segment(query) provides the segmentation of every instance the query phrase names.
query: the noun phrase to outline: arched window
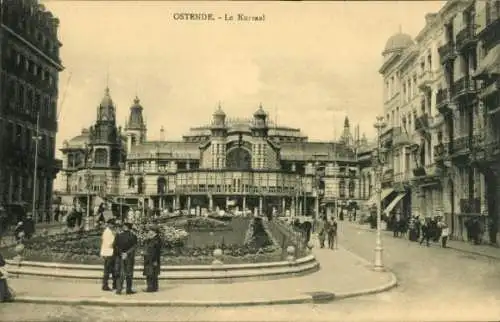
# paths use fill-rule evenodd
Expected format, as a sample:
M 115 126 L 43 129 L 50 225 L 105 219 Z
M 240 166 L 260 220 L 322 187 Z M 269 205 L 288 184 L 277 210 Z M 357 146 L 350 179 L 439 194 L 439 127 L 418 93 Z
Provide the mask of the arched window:
M 226 167 L 230 169 L 236 169 L 240 170 L 251 169 L 251 163 L 252 157 L 249 151 L 244 148 L 240 147 L 235 148 L 231 149 L 227 152 L 226 163 Z
M 349 192 L 349 198 L 354 198 L 355 196 L 355 184 L 354 180 L 351 180 L 350 179 L 348 188 Z
M 341 179 L 339 182 L 339 197 L 341 198 L 345 198 L 346 194 L 345 193 L 346 184 L 344 179 Z
M 135 181 L 133 177 L 130 177 L 128 180 L 128 188 L 134 188 L 135 186 Z
M 159 177 L 157 181 L 157 192 L 158 194 L 162 194 L 166 193 L 166 185 L 167 183 L 165 178 L 163 177 Z
M 106 149 L 96 149 L 95 154 L 95 165 L 97 165 L 106 166 L 108 162 L 108 154 Z
M 137 190 L 138 194 L 143 194 L 145 189 L 144 189 L 145 187 L 144 180 L 141 176 L 139 179 L 138 177 L 137 184 Z

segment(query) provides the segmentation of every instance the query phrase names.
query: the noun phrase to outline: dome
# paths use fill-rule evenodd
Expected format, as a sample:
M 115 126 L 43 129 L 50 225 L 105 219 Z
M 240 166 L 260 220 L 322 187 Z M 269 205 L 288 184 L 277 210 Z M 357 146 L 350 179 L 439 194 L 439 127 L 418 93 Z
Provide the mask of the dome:
M 397 51 L 405 49 L 413 45 L 415 43 L 414 42 L 411 36 L 407 34 L 400 32 L 392 36 L 387 40 L 383 53 L 384 55 L 387 54 Z
M 263 117 L 267 116 L 266 112 L 263 109 L 262 104 L 260 104 L 258 110 L 254 113 L 254 117 Z
M 133 102 L 133 104 L 130 108 L 130 113 L 127 125 L 128 130 L 129 129 L 142 129 L 144 126 L 144 121 L 142 113 L 143 108 L 140 104 L 140 101 L 137 95 Z
M 220 103 L 217 109 L 214 113 L 213 116 L 216 117 L 225 117 L 226 115 L 222 109 Z

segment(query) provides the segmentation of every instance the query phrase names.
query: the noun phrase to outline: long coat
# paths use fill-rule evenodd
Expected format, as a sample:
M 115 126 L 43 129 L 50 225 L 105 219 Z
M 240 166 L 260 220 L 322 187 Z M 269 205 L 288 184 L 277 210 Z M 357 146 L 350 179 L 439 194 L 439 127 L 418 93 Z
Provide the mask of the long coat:
M 146 241 L 144 251 L 144 261 L 143 276 L 157 276 L 160 274 L 161 252 L 162 242 L 160 236 L 156 235 Z

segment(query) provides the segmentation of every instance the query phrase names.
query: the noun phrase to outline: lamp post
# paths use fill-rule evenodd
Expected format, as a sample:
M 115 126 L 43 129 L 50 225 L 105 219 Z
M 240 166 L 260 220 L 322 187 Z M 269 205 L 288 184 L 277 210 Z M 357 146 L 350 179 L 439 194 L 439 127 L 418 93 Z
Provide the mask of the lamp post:
M 32 215 L 35 222 L 39 221 L 38 220 L 38 214 L 36 214 L 36 208 L 37 188 L 38 164 L 38 160 L 39 142 L 42 138 L 39 134 L 40 119 L 40 115 L 38 112 L 37 114 L 36 131 L 34 136 L 32 138 L 35 142 L 35 149 L 33 177 L 33 184 L 32 207 Z
M 145 183 L 146 177 L 146 172 L 144 169 L 143 174 L 142 187 L 142 215 L 143 221 L 145 218 L 145 191 L 146 181 Z
M 381 131 L 386 125 L 382 116 L 377 116 L 374 126 L 377 130 L 377 146 L 375 158 L 374 158 L 376 170 L 376 175 L 377 183 L 376 181 L 377 204 L 377 219 L 376 240 L 375 251 L 374 266 L 374 270 L 378 271 L 382 271 L 384 269 L 383 262 L 383 249 L 381 237 L 381 217 L 382 211 L 381 207 L 382 199 L 382 188 L 381 184 L 382 180 L 382 168 L 383 166 L 381 154 Z
M 84 228 L 86 232 L 90 230 L 90 204 L 92 180 L 91 165 L 92 161 L 91 154 L 91 148 L 87 143 L 85 146 L 85 150 L 86 182 L 86 209 L 85 224 Z

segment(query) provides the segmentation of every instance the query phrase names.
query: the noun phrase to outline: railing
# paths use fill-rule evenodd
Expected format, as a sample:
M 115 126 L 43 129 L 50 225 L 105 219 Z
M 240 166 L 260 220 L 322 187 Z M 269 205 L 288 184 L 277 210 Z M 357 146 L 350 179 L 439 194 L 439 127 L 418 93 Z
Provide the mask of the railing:
M 294 223 L 289 224 L 282 222 L 280 217 L 268 222 L 268 227 L 275 240 L 279 243 L 284 253 L 288 246 L 294 246 L 296 249 L 296 257 L 301 257 L 301 255 L 304 255 L 305 245 L 305 236 L 303 232 L 295 230 L 292 225 Z
M 394 169 L 389 169 L 385 170 L 382 176 L 382 181 L 385 182 L 393 181 L 394 179 Z
M 467 26 L 459 32 L 456 37 L 456 42 L 458 50 L 459 49 L 461 49 L 465 48 L 475 40 L 475 29 L 471 26 Z
M 438 108 L 439 109 L 441 105 L 442 106 L 448 103 L 450 99 L 449 90 L 446 88 L 442 88 L 438 90 L 436 96 L 436 104 Z
M 458 97 L 464 94 L 465 94 L 476 91 L 476 82 L 469 77 L 467 76 L 466 76 L 454 82 L 453 86 L 452 87 L 452 92 L 454 97 Z
M 415 131 L 423 131 L 428 129 L 429 125 L 429 117 L 427 113 L 425 113 L 420 116 L 416 118 L 414 126 L 415 126 Z
M 394 175 L 394 182 L 398 182 L 409 181 L 412 177 L 411 173 L 409 172 L 399 172 Z
M 452 59 L 455 58 L 455 45 L 453 42 L 449 42 L 444 45 L 438 48 L 438 52 L 440 56 L 441 65 Z

